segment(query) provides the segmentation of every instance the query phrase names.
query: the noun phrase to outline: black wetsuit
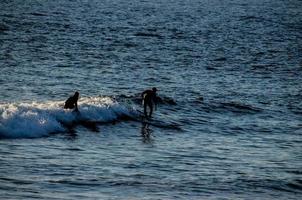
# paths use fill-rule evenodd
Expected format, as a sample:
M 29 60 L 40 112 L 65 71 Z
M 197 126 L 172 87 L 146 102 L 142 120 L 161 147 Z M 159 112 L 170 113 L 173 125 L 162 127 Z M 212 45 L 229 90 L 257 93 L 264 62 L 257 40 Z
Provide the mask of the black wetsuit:
M 77 105 L 78 97 L 74 96 L 70 97 L 65 101 L 64 109 L 74 109 L 75 107 L 75 110 L 79 110 L 78 109 Z
M 156 104 L 156 92 L 155 92 L 151 90 L 147 90 L 142 93 L 144 108 L 144 113 L 145 117 L 148 117 L 147 112 L 147 105 L 150 109 L 149 117 L 151 117 L 153 112 L 153 104 L 157 105 Z

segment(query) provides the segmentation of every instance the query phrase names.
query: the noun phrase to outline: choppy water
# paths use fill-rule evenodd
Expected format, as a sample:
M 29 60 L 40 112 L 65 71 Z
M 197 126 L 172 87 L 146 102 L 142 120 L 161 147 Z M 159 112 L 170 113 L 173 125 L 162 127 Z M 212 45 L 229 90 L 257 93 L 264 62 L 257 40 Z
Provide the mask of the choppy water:
M 160 0 L 46 1 L 0 1 L 0 3 L 0 160 L 0 199 L 256 199 L 302 199 L 302 102 L 302 1 L 296 0 L 225 0 Z M 153 117 L 164 122 L 163 126 L 146 126 L 129 118 L 141 109 L 140 92 L 155 85 L 159 90 L 159 96 L 163 99 Z M 87 127 L 86 123 L 72 126 L 76 117 L 71 112 L 60 109 L 64 102 L 77 89 L 80 93 L 79 107 L 84 118 L 98 122 L 97 127 Z M 61 124 L 71 124 L 71 130 Z

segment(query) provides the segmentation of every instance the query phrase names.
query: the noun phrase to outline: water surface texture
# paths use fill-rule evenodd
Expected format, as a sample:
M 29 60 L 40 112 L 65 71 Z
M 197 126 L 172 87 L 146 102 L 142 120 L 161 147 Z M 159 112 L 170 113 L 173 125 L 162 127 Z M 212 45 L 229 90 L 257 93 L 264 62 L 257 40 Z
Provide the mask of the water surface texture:
M 0 6 L 0 199 L 211 199 L 302 199 L 302 12 L 302 0 L 149 0 L 110 0 L 72 1 L 67 0 L 41 1 L 1 0 Z M 138 117 L 142 109 L 140 95 L 141 91 L 156 86 L 161 100 L 154 114 L 155 123 L 142 125 Z M 81 112 L 80 117 L 70 111 L 62 109 L 63 102 L 76 91 L 80 92 L 79 108 Z

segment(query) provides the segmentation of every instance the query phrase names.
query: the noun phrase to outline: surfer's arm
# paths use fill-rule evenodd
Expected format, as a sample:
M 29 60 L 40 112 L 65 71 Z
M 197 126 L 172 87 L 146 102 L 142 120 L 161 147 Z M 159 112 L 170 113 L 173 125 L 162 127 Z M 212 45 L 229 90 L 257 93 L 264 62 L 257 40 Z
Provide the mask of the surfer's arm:
M 153 98 L 154 110 L 157 110 L 157 96 L 155 94 Z
M 142 92 L 141 96 L 142 100 L 142 105 L 144 105 L 145 98 L 147 93 L 147 91 L 143 91 L 145 92 Z
M 145 95 L 147 92 L 148 91 L 144 91 L 144 93 L 143 91 L 141 95 L 142 99 L 144 99 Z

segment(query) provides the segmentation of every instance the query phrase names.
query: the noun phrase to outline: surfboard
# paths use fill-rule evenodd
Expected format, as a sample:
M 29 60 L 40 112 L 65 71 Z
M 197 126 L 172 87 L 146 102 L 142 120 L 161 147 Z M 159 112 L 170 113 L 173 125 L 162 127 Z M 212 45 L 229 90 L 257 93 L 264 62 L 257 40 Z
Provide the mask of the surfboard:
M 94 132 L 99 132 L 99 125 L 113 123 L 118 121 L 122 119 L 119 119 L 109 122 L 96 121 L 86 118 L 79 111 L 77 112 L 73 112 L 74 116 L 75 114 L 75 118 L 74 120 L 69 122 L 65 122 L 60 120 L 58 120 L 68 131 L 69 132 L 75 132 L 74 128 L 78 126 L 82 126 Z M 141 111 L 135 111 L 130 114 L 131 115 L 124 116 L 125 120 L 136 121 L 146 125 L 150 125 L 154 127 L 162 128 L 163 129 L 167 129 L 182 130 L 180 125 L 178 123 L 174 122 L 161 120 L 162 119 L 146 118 L 144 115 Z
M 142 120 L 142 124 L 143 123 L 156 127 L 165 129 L 169 129 L 182 130 L 179 124 L 173 123 L 169 123 L 157 120 L 150 119 L 148 120 Z
M 181 127 L 181 125 L 174 122 L 169 122 L 158 119 L 150 118 L 146 118 L 143 113 L 144 112 L 138 111 L 137 110 L 136 117 L 132 119 L 139 122 L 140 122 L 144 124 L 150 125 L 156 127 L 165 129 L 169 129 L 182 130 Z
M 67 122 L 57 119 L 61 124 L 67 131 L 67 132 L 71 132 L 73 133 L 75 132 L 74 128 L 78 126 L 82 126 L 90 130 L 91 131 L 95 132 L 99 132 L 98 124 L 100 124 L 96 121 L 94 121 L 84 118 L 79 111 L 72 111 L 72 113 L 75 117 L 75 119 L 71 121 Z

